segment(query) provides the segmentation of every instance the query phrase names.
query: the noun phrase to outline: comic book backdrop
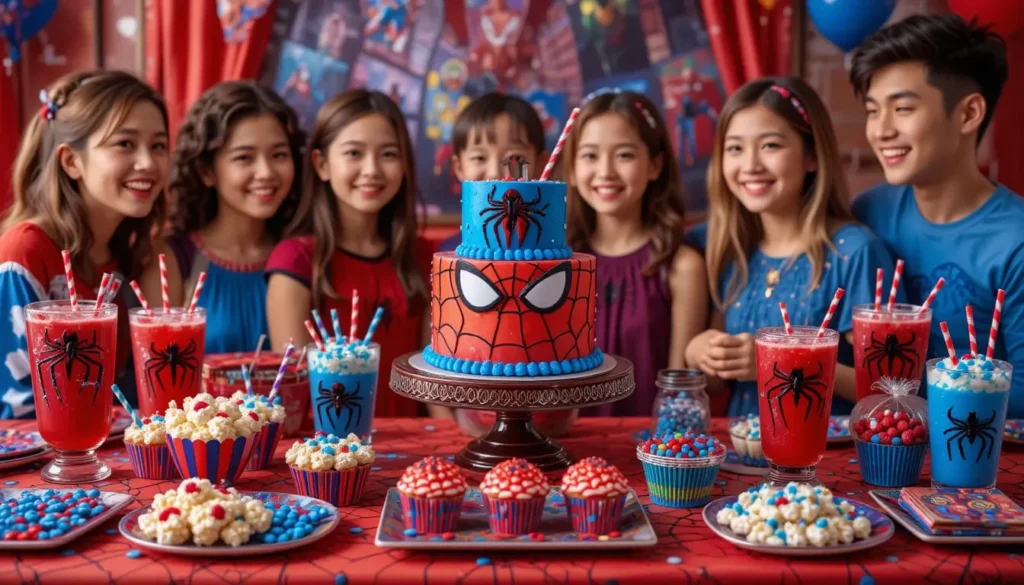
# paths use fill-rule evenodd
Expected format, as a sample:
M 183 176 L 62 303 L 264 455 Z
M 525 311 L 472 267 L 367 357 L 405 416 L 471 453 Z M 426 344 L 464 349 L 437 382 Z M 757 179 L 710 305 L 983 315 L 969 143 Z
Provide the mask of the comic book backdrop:
M 476 96 L 494 90 L 517 94 L 533 104 L 544 123 L 548 150 L 553 146 L 569 112 L 586 94 L 603 87 L 617 87 L 646 94 L 659 105 L 669 126 L 685 186 L 686 208 L 697 212 L 706 208 L 704 183 L 716 119 L 725 99 L 697 0 L 392 0 L 280 0 L 275 17 L 274 32 L 262 75 L 296 110 L 308 131 L 320 106 L 334 94 L 351 87 L 373 88 L 391 96 L 404 112 L 414 142 L 420 195 L 429 216 L 453 216 L 459 213 L 459 186 L 450 173 L 452 127 L 459 111 Z

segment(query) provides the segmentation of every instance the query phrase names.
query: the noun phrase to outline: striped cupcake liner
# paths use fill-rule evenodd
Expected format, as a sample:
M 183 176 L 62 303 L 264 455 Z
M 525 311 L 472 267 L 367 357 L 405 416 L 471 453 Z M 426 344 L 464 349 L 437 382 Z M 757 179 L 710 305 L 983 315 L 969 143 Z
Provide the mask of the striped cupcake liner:
M 904 487 L 914 485 L 919 481 L 926 456 L 928 445 L 924 444 L 908 446 L 900 446 L 876 444 L 857 439 L 855 442 L 859 464 L 863 481 L 869 484 L 882 487 Z
M 268 422 L 254 438 L 254 444 L 252 450 L 252 454 L 246 466 L 246 470 L 262 470 L 267 468 L 273 460 L 274 453 L 283 434 L 283 430 L 282 423 L 274 422 Z
M 705 505 L 710 500 L 715 478 L 719 469 L 718 464 L 700 468 L 687 468 L 667 467 L 643 461 L 642 463 L 651 501 L 658 505 L 675 508 L 685 508 Z
M 618 530 L 626 500 L 626 495 L 612 498 L 580 498 L 567 496 L 568 512 L 574 531 L 580 533 L 602 535 Z
M 353 469 L 341 471 L 314 471 L 299 469 L 294 467 L 290 468 L 297 491 L 300 495 L 321 499 L 337 507 L 351 506 L 357 503 L 362 496 L 370 471 L 371 465 L 359 465 Z
M 141 479 L 154 479 L 158 480 L 171 479 L 180 477 L 171 457 L 171 452 L 167 445 L 137 445 L 125 442 L 125 445 L 134 474 Z
M 488 506 L 489 527 L 492 533 L 514 535 L 526 534 L 537 531 L 540 525 L 545 503 L 546 497 L 532 498 L 528 500 L 502 499 L 494 499 L 484 496 Z
M 167 441 L 175 465 L 181 477 L 207 479 L 216 485 L 222 482 L 229 484 L 236 482 L 244 470 L 251 455 L 255 441 L 255 435 L 230 439 L 207 441 L 175 438 L 168 434 Z
M 416 530 L 419 534 L 432 534 L 450 532 L 454 532 L 462 511 L 463 496 L 444 498 L 419 498 L 400 494 L 404 523 L 406 527 Z

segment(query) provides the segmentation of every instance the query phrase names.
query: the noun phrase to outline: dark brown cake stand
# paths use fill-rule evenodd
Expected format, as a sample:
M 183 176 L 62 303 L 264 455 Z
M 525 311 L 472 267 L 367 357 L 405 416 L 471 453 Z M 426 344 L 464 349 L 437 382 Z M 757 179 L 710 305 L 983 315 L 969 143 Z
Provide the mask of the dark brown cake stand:
M 495 411 L 497 416 L 494 425 L 486 435 L 470 442 L 456 457 L 455 462 L 469 471 L 484 473 L 505 459 L 516 457 L 526 459 L 547 473 L 564 469 L 572 463 L 572 458 L 559 444 L 541 433 L 532 424 L 532 413 L 537 412 L 588 407 L 617 401 L 630 395 L 634 391 L 633 364 L 625 359 L 614 355 L 615 365 L 609 370 L 590 375 L 551 376 L 540 380 L 532 378 L 500 378 L 490 379 L 461 377 L 456 374 L 447 375 L 418 368 L 409 361 L 419 356 L 417 351 L 394 360 L 391 373 L 390 388 L 398 394 L 421 402 L 449 407 Z

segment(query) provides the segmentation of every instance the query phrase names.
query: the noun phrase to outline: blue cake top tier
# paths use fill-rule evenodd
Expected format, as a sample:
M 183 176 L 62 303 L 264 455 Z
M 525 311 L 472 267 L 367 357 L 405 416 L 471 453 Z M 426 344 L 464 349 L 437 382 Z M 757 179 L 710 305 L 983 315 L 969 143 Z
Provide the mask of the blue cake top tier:
M 476 259 L 521 260 L 570 258 L 573 252 L 566 244 L 566 186 L 564 182 L 513 180 L 498 181 L 468 181 L 462 183 L 462 243 L 456 250 L 456 255 Z

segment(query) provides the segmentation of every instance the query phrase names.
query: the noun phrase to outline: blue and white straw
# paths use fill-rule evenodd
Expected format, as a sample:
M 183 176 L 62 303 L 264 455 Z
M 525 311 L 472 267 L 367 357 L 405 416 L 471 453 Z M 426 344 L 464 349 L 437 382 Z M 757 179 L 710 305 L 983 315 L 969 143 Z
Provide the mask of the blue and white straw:
M 112 384 L 111 389 L 115 396 L 126 410 L 132 418 L 135 425 L 141 428 L 143 425 L 136 411 L 131 406 L 117 384 Z
M 335 333 L 335 342 L 339 344 L 343 343 L 344 337 L 341 326 L 339 314 L 337 309 L 331 309 L 330 312 L 332 323 L 333 328 Z
M 241 367 L 241 372 L 247 395 L 252 396 L 254 395 L 254 392 L 251 380 L 250 372 L 247 366 L 243 364 Z
M 268 398 L 271 402 L 276 397 L 288 365 L 289 360 L 295 348 L 294 343 L 289 343 L 285 350 L 278 372 L 274 381 L 270 392 Z
M 377 327 L 383 315 L 384 310 L 384 306 L 379 306 L 376 310 L 369 326 L 365 337 L 361 343 L 363 345 L 369 345 Z
M 330 336 L 322 320 L 318 310 L 313 310 L 312 313 L 316 326 L 325 345 L 330 342 Z

